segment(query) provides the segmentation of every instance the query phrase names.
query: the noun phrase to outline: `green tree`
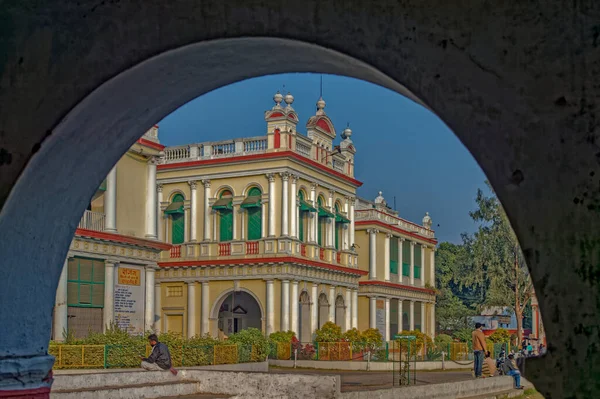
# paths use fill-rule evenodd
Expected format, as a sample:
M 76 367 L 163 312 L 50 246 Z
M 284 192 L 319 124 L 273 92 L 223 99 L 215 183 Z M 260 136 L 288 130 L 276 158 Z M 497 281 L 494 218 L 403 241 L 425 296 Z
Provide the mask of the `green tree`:
M 480 225 L 474 235 L 463 235 L 464 246 L 470 261 L 466 262 L 458 269 L 455 277 L 461 286 L 476 289 L 482 289 L 484 294 L 482 305 L 508 307 L 514 312 L 517 320 L 517 331 L 519 343 L 522 338 L 522 325 L 525 306 L 529 303 L 532 293 L 532 284 L 522 252 L 515 234 L 499 201 L 494 194 L 488 196 L 480 189 L 477 194 L 476 201 L 478 208 L 470 214 L 471 218 Z M 486 182 L 491 191 L 491 186 Z

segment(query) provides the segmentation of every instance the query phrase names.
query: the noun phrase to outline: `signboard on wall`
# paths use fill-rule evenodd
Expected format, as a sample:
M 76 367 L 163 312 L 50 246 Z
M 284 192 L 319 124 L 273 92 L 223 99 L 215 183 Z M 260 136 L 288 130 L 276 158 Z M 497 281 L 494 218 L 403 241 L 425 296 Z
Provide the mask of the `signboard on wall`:
M 377 300 L 376 303 L 376 327 L 384 337 L 384 339 L 386 339 L 385 334 L 385 304 L 384 300 Z
M 145 272 L 143 267 L 123 264 L 120 264 L 117 271 L 117 280 L 114 291 L 114 311 L 115 323 L 120 329 L 125 330 L 132 334 L 142 334 L 144 331 L 144 319 L 145 291 L 143 282 L 145 278 Z

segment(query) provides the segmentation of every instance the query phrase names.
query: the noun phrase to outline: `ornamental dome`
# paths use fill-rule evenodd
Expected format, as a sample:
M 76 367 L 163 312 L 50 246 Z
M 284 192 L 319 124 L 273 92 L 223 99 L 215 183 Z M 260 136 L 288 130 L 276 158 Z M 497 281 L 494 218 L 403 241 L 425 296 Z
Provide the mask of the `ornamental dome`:
M 281 101 L 282 103 L 283 98 L 282 94 L 278 91 L 277 92 L 273 97 L 273 99 L 276 104 L 276 106 L 280 106 Z
M 289 106 L 287 107 L 291 107 L 292 102 L 293 104 L 294 98 L 292 94 L 288 92 L 286 96 L 284 98 L 285 103 Z

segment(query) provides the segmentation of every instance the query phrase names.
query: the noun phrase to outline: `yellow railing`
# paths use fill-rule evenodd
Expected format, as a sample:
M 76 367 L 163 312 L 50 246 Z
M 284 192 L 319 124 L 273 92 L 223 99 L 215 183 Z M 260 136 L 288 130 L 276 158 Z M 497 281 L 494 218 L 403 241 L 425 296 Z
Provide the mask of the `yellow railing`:
M 449 344 L 449 360 L 455 360 L 453 361 L 462 360 L 468 360 L 469 354 L 469 347 L 467 343 L 454 342 Z
M 214 347 L 214 360 L 213 365 L 225 364 L 234 364 L 238 363 L 238 345 L 219 345 Z
M 49 354 L 53 355 L 56 358 L 54 368 L 105 368 L 105 345 L 50 345 L 49 350 Z
M 352 343 L 348 342 L 320 342 L 317 344 L 318 348 L 318 360 L 344 361 L 348 361 L 352 360 Z

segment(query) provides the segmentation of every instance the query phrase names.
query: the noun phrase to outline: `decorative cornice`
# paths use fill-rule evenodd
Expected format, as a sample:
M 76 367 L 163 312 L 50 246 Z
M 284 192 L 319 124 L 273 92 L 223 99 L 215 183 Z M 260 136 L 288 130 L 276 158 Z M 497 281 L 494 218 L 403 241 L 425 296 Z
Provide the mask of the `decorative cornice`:
M 162 251 L 171 249 L 172 245 L 162 242 L 131 237 L 113 233 L 101 232 L 78 228 L 75 233 L 75 236 L 93 238 L 106 241 L 110 241 L 125 244 L 129 244 L 137 246 L 149 248 Z
M 197 181 L 195 180 L 190 180 L 189 182 L 188 180 L 188 184 L 190 185 L 191 190 L 196 190 L 197 188 Z
M 290 178 L 290 173 L 286 172 L 282 172 L 278 174 L 281 176 L 281 177 L 283 181 L 288 181 Z
M 275 180 L 275 174 L 271 173 L 267 173 L 266 175 L 265 173 L 266 178 L 268 179 L 269 183 L 273 183 Z
M 435 239 L 428 238 L 413 232 L 408 231 L 395 226 L 387 224 L 377 220 L 363 220 L 359 221 L 355 221 L 355 226 L 357 227 L 373 225 L 377 225 L 383 229 L 388 229 L 395 232 L 405 235 L 417 240 L 417 241 L 421 241 L 435 245 L 438 241 Z M 416 241 L 410 241 L 412 243 Z
M 163 184 L 161 183 L 157 183 L 157 192 L 163 192 Z
M 211 186 L 211 180 L 209 179 L 205 179 L 201 180 L 201 181 L 205 188 L 210 188 Z
M 435 296 L 435 290 L 421 287 L 418 287 L 385 281 L 371 280 L 367 280 L 361 281 L 359 283 L 360 286 L 379 286 L 392 288 L 411 291 L 424 293 Z
M 165 146 L 143 138 L 139 138 L 141 139 L 138 139 L 137 143 L 147 147 L 155 149 L 160 151 L 164 150 Z

